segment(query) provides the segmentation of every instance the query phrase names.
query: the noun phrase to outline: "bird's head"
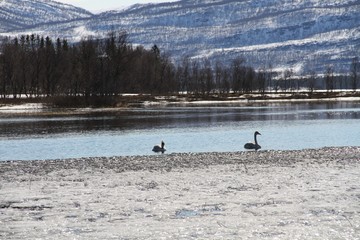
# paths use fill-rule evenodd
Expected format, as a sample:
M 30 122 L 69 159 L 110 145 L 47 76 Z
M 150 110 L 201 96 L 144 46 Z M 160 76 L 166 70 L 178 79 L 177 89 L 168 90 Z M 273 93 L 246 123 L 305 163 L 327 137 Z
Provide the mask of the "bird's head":
M 257 131 L 256 130 L 255 135 L 262 135 Z

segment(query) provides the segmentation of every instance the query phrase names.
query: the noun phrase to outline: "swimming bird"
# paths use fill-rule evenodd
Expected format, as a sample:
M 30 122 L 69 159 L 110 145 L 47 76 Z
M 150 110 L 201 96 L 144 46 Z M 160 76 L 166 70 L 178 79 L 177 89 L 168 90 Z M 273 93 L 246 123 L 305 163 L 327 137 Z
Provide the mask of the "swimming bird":
M 155 145 L 152 150 L 152 151 L 157 152 L 162 152 L 163 153 L 167 150 L 164 148 L 165 144 L 162 140 L 161 145 Z
M 257 139 L 257 135 L 262 135 L 257 131 L 255 131 L 254 135 L 254 139 L 255 143 L 246 143 L 244 146 L 245 149 L 250 149 L 248 150 L 254 149 L 256 151 L 262 147 L 258 144 Z

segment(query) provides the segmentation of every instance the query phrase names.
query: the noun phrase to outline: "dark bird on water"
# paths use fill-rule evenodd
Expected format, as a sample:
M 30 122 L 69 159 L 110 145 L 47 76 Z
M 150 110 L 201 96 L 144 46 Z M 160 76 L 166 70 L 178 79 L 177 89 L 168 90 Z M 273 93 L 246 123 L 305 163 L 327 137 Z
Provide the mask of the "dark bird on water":
M 162 152 L 163 153 L 167 150 L 164 148 L 165 144 L 162 140 L 161 145 L 155 145 L 152 150 L 152 151 L 157 152 Z
M 254 134 L 254 143 L 246 143 L 244 146 L 245 149 L 249 149 L 250 150 L 254 149 L 256 151 L 262 147 L 258 144 L 257 139 L 257 135 L 261 135 L 257 130 Z

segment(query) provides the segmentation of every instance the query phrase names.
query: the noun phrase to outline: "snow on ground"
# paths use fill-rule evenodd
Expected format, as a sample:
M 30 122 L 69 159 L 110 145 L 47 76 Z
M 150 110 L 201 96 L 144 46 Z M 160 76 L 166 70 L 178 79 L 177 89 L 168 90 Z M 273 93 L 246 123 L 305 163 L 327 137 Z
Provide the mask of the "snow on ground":
M 217 100 L 188 100 L 185 92 L 175 96 L 157 96 L 153 99 L 145 100 L 139 104 L 139 100 L 135 98 L 135 103 L 131 103 L 131 97 L 136 97 L 140 94 L 120 94 L 124 97 L 129 97 L 129 106 L 134 106 L 138 107 L 141 106 L 148 107 L 155 106 L 178 105 L 186 105 L 190 106 L 195 105 L 212 105 L 216 106 L 220 104 L 237 104 L 260 103 L 271 103 L 294 102 L 322 102 L 345 101 L 360 101 L 360 97 L 354 96 L 360 90 L 353 91 L 352 89 L 334 89 L 331 93 L 337 93 L 337 97 L 319 98 L 308 98 L 309 92 L 303 91 L 293 91 L 280 93 L 273 91 L 265 94 L 257 93 L 245 94 L 238 96 L 229 96 L 225 99 Z M 40 112 L 50 108 L 46 104 L 40 103 L 22 103 L 18 104 L 0 104 L 0 114 L 23 113 Z M 105 110 L 100 108 L 78 108 L 77 112 L 97 111 Z M 327 93 L 327 90 L 315 90 L 314 93 Z M 304 98 L 295 98 L 293 94 L 302 94 Z M 106 108 L 107 111 L 112 110 L 116 111 L 120 108 Z M 25 98 L 25 96 L 20 96 L 21 98 Z M 265 97 L 265 100 L 260 98 Z M 253 99 L 258 98 L 260 99 Z
M 225 105 L 230 104 L 237 104 L 260 103 L 286 103 L 293 102 L 291 103 L 308 102 L 325 102 L 348 101 L 360 101 L 360 97 L 351 97 L 343 95 L 342 97 L 320 98 L 298 98 L 300 99 L 293 98 L 289 98 L 294 94 L 290 93 L 276 94 L 266 94 L 264 99 L 260 99 L 264 95 L 258 94 L 250 94 L 244 97 L 244 96 L 229 97 L 225 100 L 195 100 L 189 101 L 182 98 L 174 99 L 170 99 L 159 101 L 159 98 L 155 101 L 144 101 L 142 106 L 148 107 L 155 106 L 178 105 L 183 105 L 190 106 L 194 105 L 205 106 L 205 105 L 212 106 L 217 106 L 223 104 Z M 260 98 L 258 99 L 250 99 L 256 97 Z M 307 93 L 304 93 L 305 97 Z
M 0 113 L 17 113 L 28 112 L 39 111 L 43 110 L 44 106 L 44 104 L 40 103 L 26 103 L 24 104 L 6 105 L 0 105 Z
M 360 147 L 355 147 L 294 151 L 270 151 L 226 153 L 179 154 L 148 156 L 77 159 L 46 161 L 34 161 L 0 162 L 0 239 L 7 239 L 360 239 Z

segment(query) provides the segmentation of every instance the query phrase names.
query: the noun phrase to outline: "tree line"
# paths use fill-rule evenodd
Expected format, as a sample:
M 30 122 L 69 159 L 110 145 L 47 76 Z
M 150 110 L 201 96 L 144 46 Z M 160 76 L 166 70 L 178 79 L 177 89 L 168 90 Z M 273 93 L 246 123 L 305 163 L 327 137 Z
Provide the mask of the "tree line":
M 49 37 L 45 38 L 37 35 L 29 35 L 3 41 L 0 47 L 0 92 L 3 97 L 10 95 L 16 97 L 21 94 L 30 97 L 63 95 L 70 96 L 90 96 L 94 95 L 103 96 L 115 95 L 126 92 L 157 92 L 161 93 L 170 91 L 175 89 L 172 75 L 174 70 L 169 58 L 160 55 L 159 50 L 155 45 L 152 50 L 147 50 L 140 46 L 135 48 L 127 42 L 127 33 L 112 33 L 105 39 L 98 39 L 86 38 L 75 44 L 69 44 L 66 39 L 59 39 L 54 40 Z
M 225 64 L 219 61 L 212 63 L 207 59 L 197 60 L 186 57 L 179 63 L 175 64 L 167 54 L 161 53 L 160 49 L 155 45 L 150 49 L 146 49 L 142 46 L 134 46 L 129 43 L 127 32 L 112 32 L 104 39 L 96 39 L 89 37 L 75 44 L 69 44 L 66 39 L 54 39 L 33 34 L 19 37 L 4 39 L 0 45 L 0 94 L 2 98 L 24 96 L 30 97 L 49 96 L 114 96 L 124 93 L 170 94 L 182 92 L 203 95 L 214 93 L 229 93 L 230 91 L 240 93 L 249 93 L 255 91 L 264 93 L 270 90 L 281 91 L 289 91 L 302 88 L 306 88 L 312 91 L 317 88 L 325 87 L 330 91 L 336 87 L 338 79 L 334 74 L 334 70 L 330 65 L 326 70 L 322 79 L 323 84 L 319 85 L 318 76 L 314 73 L 305 78 L 294 78 L 292 70 L 288 69 L 280 75 L 276 75 L 270 67 L 257 70 L 246 64 L 246 60 L 241 57 L 232 60 L 230 64 Z M 354 58 L 351 64 L 349 78 L 344 85 L 357 90 L 360 66 L 358 58 Z

